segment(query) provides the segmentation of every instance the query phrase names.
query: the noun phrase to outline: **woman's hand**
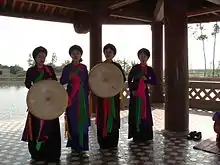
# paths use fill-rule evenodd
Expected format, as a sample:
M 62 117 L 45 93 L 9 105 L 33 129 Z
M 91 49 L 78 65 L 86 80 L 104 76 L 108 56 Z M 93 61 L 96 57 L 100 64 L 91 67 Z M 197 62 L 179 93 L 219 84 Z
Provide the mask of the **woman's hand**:
M 142 76 L 143 81 L 144 80 L 147 80 L 146 76 Z

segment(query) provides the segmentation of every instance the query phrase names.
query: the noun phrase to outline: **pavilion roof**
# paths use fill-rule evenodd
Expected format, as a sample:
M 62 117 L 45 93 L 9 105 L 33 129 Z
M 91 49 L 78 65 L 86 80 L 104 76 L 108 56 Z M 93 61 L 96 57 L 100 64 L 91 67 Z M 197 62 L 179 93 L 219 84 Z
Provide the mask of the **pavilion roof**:
M 150 24 L 154 19 L 161 21 L 163 20 L 163 0 L 0 0 L 0 15 L 24 18 L 62 22 L 70 23 L 74 23 L 79 20 L 90 21 L 92 13 L 97 13 L 102 19 L 102 24 Z M 220 0 L 188 0 L 188 19 L 189 23 L 205 22 L 220 21 Z

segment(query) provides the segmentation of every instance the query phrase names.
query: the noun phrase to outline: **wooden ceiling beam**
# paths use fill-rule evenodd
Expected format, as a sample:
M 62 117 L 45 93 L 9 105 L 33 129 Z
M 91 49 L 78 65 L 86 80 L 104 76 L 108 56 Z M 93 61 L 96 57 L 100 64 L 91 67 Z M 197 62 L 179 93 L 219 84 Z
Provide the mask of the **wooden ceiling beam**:
M 46 13 L 48 9 L 48 8 L 47 4 L 46 6 L 45 4 L 44 13 Z
M 109 6 L 108 8 L 112 10 L 115 10 L 123 7 L 134 3 L 139 1 L 141 0 L 126 0 L 119 2 Z
M 138 10 L 124 10 L 120 11 L 114 11 L 111 13 L 110 14 L 111 17 L 113 17 L 127 19 L 133 20 L 140 21 L 148 23 L 152 21 L 152 18 L 148 16 L 147 17 L 147 12 Z
M 44 14 L 31 13 L 27 13 L 23 14 L 25 13 L 12 12 L 4 11 L 0 10 L 0 15 L 5 16 L 19 18 L 29 19 L 38 20 L 46 21 L 57 22 L 69 23 L 73 23 L 73 20 L 67 17 L 61 17 L 51 16 L 47 16 Z
M 30 11 L 32 7 L 32 4 L 29 4 L 28 9 L 28 11 Z
M 22 12 L 23 11 L 24 3 L 23 1 L 20 5 L 20 7 L 19 11 Z
M 188 23 L 203 23 L 216 22 L 220 21 L 220 17 L 219 16 L 211 15 L 213 16 L 209 16 L 205 15 L 207 16 L 203 15 L 205 16 L 193 17 L 188 18 Z
M 65 16 L 66 16 L 69 10 L 68 9 L 64 9 L 63 14 Z
M 220 7 L 217 7 L 213 8 L 208 8 L 200 10 L 194 12 L 190 12 L 187 14 L 189 18 L 190 17 L 194 17 L 204 15 L 210 14 L 218 12 L 220 12 Z
M 52 10 L 50 14 L 53 15 L 56 9 L 56 7 L 52 7 Z
M 72 23 L 76 22 L 69 17 L 63 17 L 49 16 L 51 15 L 45 16 L 45 14 L 31 13 L 20 13 L 14 12 L 2 11 L 0 8 L 0 15 L 5 16 L 17 18 L 22 18 L 27 19 L 38 20 L 45 21 L 58 22 L 69 23 L 74 24 Z M 126 25 L 143 25 L 150 24 L 150 22 L 145 22 L 131 19 L 117 18 L 112 17 L 108 17 L 101 23 L 104 24 L 109 24 Z
M 105 24 L 108 25 L 112 24 L 121 25 L 146 25 L 151 23 L 148 23 L 140 21 L 127 19 L 121 18 L 111 17 L 107 17 L 103 22 L 104 26 Z
M 8 0 L 2 0 L 0 3 L 2 7 L 5 7 L 7 3 Z
M 134 16 L 136 17 L 132 16 L 125 15 L 115 14 L 110 14 L 111 17 L 119 18 L 131 20 L 139 21 L 143 22 L 148 23 L 152 22 L 152 19 L 150 18 L 148 18 L 144 16 L 143 17 L 139 16 Z
M 159 21 L 159 22 L 163 21 L 164 17 L 164 0 L 157 0 L 157 2 L 154 12 L 154 19 L 155 21 Z
M 16 2 L 16 0 L 13 0 L 12 5 L 12 12 L 15 8 Z
M 220 0 L 205 0 L 207 1 L 217 5 L 220 5 Z
M 16 1 L 20 1 L 36 4 L 43 5 L 47 5 L 53 7 L 57 7 L 71 10 L 83 12 L 87 12 L 90 13 L 90 9 L 88 5 L 85 4 L 89 4 L 81 1 L 75 1 L 75 2 L 71 0 L 66 0 L 62 1 L 62 0 L 59 1 L 59 0 L 51 2 L 52 1 L 46 0 L 18 0 Z
M 41 4 L 37 4 L 36 12 L 38 13 L 41 7 Z

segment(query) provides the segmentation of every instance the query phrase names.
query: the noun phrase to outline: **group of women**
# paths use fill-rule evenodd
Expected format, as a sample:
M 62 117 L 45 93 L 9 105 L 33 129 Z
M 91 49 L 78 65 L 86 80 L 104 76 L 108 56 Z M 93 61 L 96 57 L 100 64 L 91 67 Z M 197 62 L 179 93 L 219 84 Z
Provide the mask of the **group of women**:
M 63 85 L 67 84 L 68 102 L 68 107 L 65 112 L 65 132 L 68 139 L 67 146 L 71 148 L 73 152 L 80 153 L 80 152 L 89 150 L 89 137 L 88 135 L 90 123 L 89 106 L 89 97 L 90 91 L 88 83 L 88 73 L 87 66 L 81 63 L 83 51 L 81 47 L 76 44 L 69 49 L 69 54 L 72 59 L 72 62 L 64 67 L 61 75 L 60 82 Z M 128 139 L 132 138 L 136 142 L 140 141 L 143 142 L 148 141 L 153 139 L 153 131 L 152 129 L 153 123 L 149 98 L 148 84 L 155 85 L 156 83 L 156 78 L 152 68 L 146 65 L 150 55 L 149 49 L 141 48 L 137 54 L 141 63 L 133 66 L 128 76 L 128 84 L 130 91 L 129 116 L 129 131 Z M 61 139 L 59 118 L 52 120 L 42 120 L 35 117 L 28 111 L 27 119 L 22 137 L 22 141 L 28 142 L 28 148 L 33 160 L 37 161 L 58 162 L 61 155 Z M 96 109 L 97 136 L 98 142 L 101 149 L 106 149 L 117 148 L 119 139 L 120 119 L 120 93 L 110 98 L 101 98 L 93 95 L 96 101 L 94 102 Z M 43 47 L 38 47 L 33 50 L 33 55 L 36 65 L 28 69 L 26 75 L 25 84 L 28 89 L 36 82 L 49 79 L 57 81 L 56 75 L 52 67 L 44 64 L 47 54 L 47 50 Z M 120 69 L 124 76 L 124 81 L 126 81 L 126 77 L 120 64 L 112 61 L 117 52 L 115 46 L 111 44 L 104 45 L 103 51 L 106 59 L 105 61 L 113 64 Z

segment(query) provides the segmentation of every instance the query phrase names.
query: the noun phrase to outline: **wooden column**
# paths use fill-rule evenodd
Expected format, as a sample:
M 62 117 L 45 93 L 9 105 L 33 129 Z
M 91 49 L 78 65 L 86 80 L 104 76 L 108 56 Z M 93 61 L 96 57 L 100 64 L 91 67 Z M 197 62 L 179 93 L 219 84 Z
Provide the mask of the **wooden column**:
M 165 27 L 165 87 L 165 127 L 166 131 L 171 132 L 188 133 L 189 110 L 188 87 L 188 54 L 187 21 L 187 0 L 175 1 L 177 0 L 164 0 L 164 5 Z
M 90 35 L 90 69 L 94 67 L 97 63 L 102 62 L 102 13 L 100 4 L 100 0 L 95 0 L 97 1 L 91 1 L 90 4 L 92 14 L 91 18 Z M 93 115 L 97 114 L 96 113 L 96 109 L 97 97 L 96 97 L 93 95 L 91 95 L 94 104 L 92 105 L 93 107 Z
M 97 19 L 97 22 L 94 18 L 94 21 L 92 21 L 90 29 L 90 68 L 91 68 L 97 64 L 98 63 L 102 61 L 102 25 Z
M 152 94 L 151 99 L 153 103 L 162 103 L 164 102 L 163 91 L 163 26 L 162 22 L 153 22 L 151 26 L 152 32 L 152 64 L 154 71 L 156 75 L 157 81 L 157 85 L 152 87 Z

